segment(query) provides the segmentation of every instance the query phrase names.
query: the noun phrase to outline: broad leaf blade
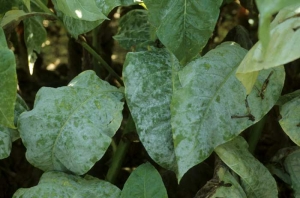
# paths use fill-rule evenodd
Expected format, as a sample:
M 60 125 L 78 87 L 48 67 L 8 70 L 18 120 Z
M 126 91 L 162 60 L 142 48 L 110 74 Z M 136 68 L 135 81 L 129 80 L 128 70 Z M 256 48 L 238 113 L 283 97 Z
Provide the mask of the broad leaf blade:
M 147 22 L 147 11 L 145 10 L 132 10 L 122 17 L 119 23 L 119 29 L 118 34 L 113 37 L 113 38 L 119 42 L 120 46 L 121 46 L 126 49 L 129 50 L 133 47 L 135 47 L 140 44 L 144 42 L 146 42 L 150 40 L 150 27 L 148 23 Z
M 300 110 L 300 96 L 299 96 L 282 105 L 280 112 L 282 118 L 279 122 L 281 126 L 285 133 L 289 136 L 291 140 L 299 146 L 300 146 L 300 118 L 299 114 Z
M 108 18 L 101 12 L 101 11 L 97 6 L 95 0 L 86 1 L 84 0 L 66 0 L 62 1 L 58 0 L 59 1 L 53 1 L 53 2 L 57 8 L 67 16 L 77 19 L 82 20 L 89 21 L 93 21 L 104 20 Z
M 16 66 L 14 53 L 7 47 L 5 35 L 2 28 L 0 28 L 0 63 L 1 61 L 0 70 L 0 80 L 1 78 L 0 85 L 0 125 L 4 126 L 5 127 L 15 128 L 14 123 L 14 110 L 15 102 L 17 94 L 17 83 Z
M 14 198 L 23 197 L 62 197 L 66 198 L 77 197 L 96 197 L 115 198 L 120 196 L 120 190 L 115 186 L 107 182 L 93 177 L 88 175 L 84 178 L 77 176 L 71 175 L 61 172 L 47 172 L 42 175 L 38 185 L 30 188 L 21 188 L 17 190 L 13 196 Z
M 176 165 L 172 138 L 171 123 L 170 105 L 172 94 L 172 66 L 174 70 L 179 69 L 179 64 L 171 54 L 164 50 L 159 50 L 157 51 L 128 53 L 124 65 L 123 75 L 124 79 L 126 100 L 127 100 L 130 111 L 135 122 L 140 139 L 151 158 L 159 164 L 167 169 L 174 170 Z
M 159 173 L 157 171 L 150 163 L 146 163 L 146 164 L 141 165 L 131 173 L 130 177 L 128 179 L 125 184 L 121 194 L 121 198 L 130 198 L 134 197 L 145 198 L 155 198 L 153 197 L 162 198 L 168 198 L 167 193 L 162 180 Z
M 91 71 L 87 71 L 82 73 L 71 81 L 68 87 L 55 88 L 41 88 L 37 94 L 33 110 L 22 114 L 19 119 L 19 129 L 21 137 L 27 149 L 26 156 L 29 162 L 35 166 L 45 171 L 50 170 L 55 170 L 70 171 L 77 174 L 83 174 L 89 170 L 103 155 L 110 144 L 111 138 L 119 127 L 122 119 L 123 102 L 120 102 L 123 94 L 116 88 L 101 80 Z
M 281 93 L 284 81 L 284 69 L 281 67 L 274 70 L 264 94 L 264 99 L 258 96 L 258 90 L 253 91 L 248 97 L 248 102 L 251 112 L 256 117 L 254 122 L 247 118 L 231 118 L 231 116 L 241 116 L 249 114 L 245 104 L 246 94 L 244 88 L 235 76 L 235 72 L 238 65 L 247 51 L 236 44 L 228 42 L 221 45 L 207 53 L 204 57 L 196 59 L 190 63 L 178 74 L 181 85 L 174 92 L 171 105 L 172 125 L 175 150 L 178 167 L 179 179 L 190 168 L 206 159 L 212 152 L 215 147 L 232 139 L 245 129 L 260 120 L 270 109 L 275 104 Z M 256 84 L 260 90 L 263 83 L 271 71 L 266 70 L 261 73 Z
M 292 186 L 291 186 L 295 192 L 295 196 L 296 198 L 300 197 L 300 172 L 299 168 L 300 158 L 300 151 L 296 151 L 287 156 L 287 157 L 284 162 L 285 169 L 289 174 L 291 178 Z
M 219 15 L 219 8 L 222 4 L 222 0 L 187 0 L 183 1 L 165 0 L 144 0 L 145 3 L 149 11 L 149 22 L 157 28 L 157 36 L 160 40 L 178 59 L 180 63 L 184 65 L 197 55 L 205 46 L 213 31 Z
M 247 195 L 247 197 L 251 198 L 262 197 L 269 198 L 277 197 L 278 194 L 277 187 L 275 180 L 266 168 L 257 160 L 252 156 L 248 150 L 248 146 L 246 141 L 242 137 L 238 137 L 233 140 L 217 147 L 215 151 L 224 163 L 228 166 L 236 173 L 240 176 L 244 189 Z
M 294 60 L 300 57 L 299 49 L 300 41 L 300 29 L 298 29 L 300 25 L 300 18 L 291 18 L 281 23 L 274 28 L 271 32 L 271 36 L 272 44 L 268 45 L 267 49 L 267 53 L 263 56 L 262 47 L 261 41 L 255 44 L 251 50 L 247 54 L 241 63 L 238 69 L 236 74 L 237 78 L 241 81 L 246 88 L 247 93 L 250 93 L 253 87 L 256 80 L 257 75 L 260 70 L 267 69 L 279 66 L 285 64 Z

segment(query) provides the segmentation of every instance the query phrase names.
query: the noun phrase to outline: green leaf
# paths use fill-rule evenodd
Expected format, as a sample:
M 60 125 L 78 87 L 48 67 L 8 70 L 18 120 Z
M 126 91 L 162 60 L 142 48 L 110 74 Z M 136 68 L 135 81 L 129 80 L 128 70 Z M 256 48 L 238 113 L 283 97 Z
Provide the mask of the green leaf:
M 247 54 L 241 63 L 238 69 L 236 74 L 237 78 L 241 81 L 246 88 L 247 93 L 250 93 L 253 87 L 256 80 L 257 75 L 260 70 L 267 69 L 279 66 L 285 64 L 294 60 L 300 57 L 300 53 L 298 51 L 300 43 L 300 33 L 299 29 L 300 23 L 300 18 L 291 18 L 281 23 L 272 29 L 271 33 L 271 37 L 272 42 L 266 49 L 267 53 L 263 56 L 262 55 L 263 46 L 261 41 L 255 44 Z
M 297 90 L 291 93 L 287 94 L 286 94 L 280 97 L 276 104 L 276 105 L 281 106 L 288 102 L 297 97 L 300 97 L 300 90 Z
M 66 15 L 62 12 L 56 9 L 57 15 L 63 22 L 64 24 L 64 26 L 71 35 L 73 37 L 76 39 L 78 38 L 78 35 L 85 33 L 86 33 L 92 30 L 102 23 L 105 20 L 103 19 L 95 21 L 89 21 L 81 20 L 70 17 Z
M 291 186 L 293 189 L 295 193 L 295 195 L 293 195 L 297 198 L 300 197 L 300 172 L 299 168 L 300 158 L 300 150 L 296 151 L 287 156 L 284 163 L 285 169 L 289 174 L 291 176 L 292 186 Z
M 288 102 L 281 106 L 280 113 L 282 117 L 282 118 L 279 122 L 281 126 L 285 133 L 289 136 L 291 140 L 299 146 L 300 146 L 300 118 L 299 114 L 300 110 L 300 96 L 297 97 Z
M 213 31 L 219 15 L 219 8 L 222 4 L 222 0 L 187 0 L 183 1 L 165 0 L 144 0 L 145 3 L 149 11 L 149 22 L 157 28 L 157 36 L 162 43 L 176 56 L 182 65 L 184 65 L 202 51 Z
M 12 142 L 16 140 L 20 137 L 19 133 L 17 129 L 12 129 L 0 125 L 0 159 L 3 159 L 9 156 L 11 151 L 12 143 Z M 20 114 L 23 112 L 28 110 L 28 108 L 26 104 L 22 98 L 18 95 L 17 96 L 14 112 L 14 122 L 16 127 L 17 125 L 17 120 Z
M 57 9 L 58 9 L 62 12 L 67 16 L 76 19 L 88 21 L 93 21 L 104 20 L 108 18 L 101 11 L 97 6 L 95 0 L 91 0 L 87 1 L 83 0 L 66 0 L 62 1 L 58 0 L 59 1 L 53 1 L 53 2 Z
M 168 198 L 167 193 L 162 180 L 159 173 L 158 172 L 150 163 L 146 163 L 146 164 L 141 165 L 136 169 L 132 172 L 125 184 L 121 194 L 121 198 L 131 198 L 135 197 L 142 198 L 155 198 L 153 197 L 162 198 Z
M 5 13 L 10 10 L 19 8 L 22 4 L 22 1 L 20 0 L 0 0 L 0 20 L 3 17 L 4 13 Z
M 241 116 L 249 114 L 245 104 L 246 94 L 244 88 L 236 78 L 235 73 L 238 65 L 246 53 L 246 50 L 231 42 L 226 42 L 207 53 L 204 57 L 196 59 L 187 65 L 183 70 L 178 73 L 179 79 L 181 85 L 174 92 L 172 99 L 171 108 L 173 136 L 177 163 L 178 167 L 179 179 L 190 168 L 206 159 L 212 153 L 214 148 L 234 138 L 245 129 L 257 122 L 273 107 L 280 95 L 284 82 L 285 75 L 283 67 L 279 67 L 273 70 L 273 74 L 269 80 L 269 83 L 265 90 L 263 99 L 258 96 L 259 91 L 255 90 L 249 95 L 247 100 L 252 114 L 255 118 L 255 122 L 246 117 L 244 118 L 231 118 L 231 116 Z M 271 70 L 264 70 L 260 75 L 256 84 L 257 88 L 261 89 L 265 80 L 269 74 Z
M 246 141 L 242 137 L 238 137 L 233 140 L 217 147 L 215 151 L 224 163 L 231 168 L 234 172 L 240 176 L 244 190 L 249 198 L 255 197 L 254 198 L 260 197 L 269 198 L 267 197 L 273 198 L 278 196 L 277 186 L 275 180 L 269 172 L 257 159 L 252 156 L 248 150 L 248 146 Z
M 105 16 L 109 16 L 107 15 L 116 7 L 121 5 L 121 4 L 120 0 L 95 0 L 96 4 L 101 11 Z
M 24 37 L 25 43 L 27 47 L 28 59 L 28 63 L 33 65 L 37 58 L 36 53 L 40 53 L 41 47 L 47 36 L 47 33 L 42 23 L 43 19 L 40 17 L 35 16 L 35 17 L 28 18 L 24 20 L 23 19 L 24 25 Z M 32 70 L 33 72 L 33 67 Z
M 247 198 L 247 197 L 243 189 L 230 172 L 228 168 L 222 167 L 217 171 L 216 175 L 217 174 L 220 181 L 224 183 L 224 185 L 232 185 L 230 186 L 222 186 L 222 185 L 219 187 L 217 189 L 211 197 L 213 198 L 224 197 L 230 197 Z
M 123 73 L 125 88 L 125 94 L 128 106 L 137 128 L 137 132 L 141 141 L 151 158 L 163 167 L 172 170 L 176 170 L 175 166 L 176 166 L 173 143 L 172 139 L 171 122 L 170 105 L 172 94 L 172 64 L 175 69 L 179 69 L 179 64 L 175 57 L 170 55 L 167 51 L 162 49 L 162 50 L 142 52 L 128 53 L 124 65 Z
M 17 92 L 17 85 L 16 66 L 14 53 L 7 47 L 5 35 L 2 28 L 0 28 L 0 63 L 1 61 L 0 70 L 0 99 L 1 97 L 0 104 L 0 125 L 5 126 L 3 127 L 15 128 L 14 123 L 14 109 Z
M 119 127 L 122 120 L 122 115 L 123 103 L 119 101 L 122 99 L 123 95 L 121 91 L 105 82 L 99 79 L 93 71 L 85 71 L 72 80 L 67 87 L 63 87 L 55 89 L 43 87 L 37 93 L 33 110 L 28 112 L 22 113 L 19 119 L 18 126 L 22 140 L 27 149 L 26 156 L 28 161 L 35 166 L 45 171 L 54 170 L 70 171 L 80 175 L 86 173 L 104 154 L 111 142 L 111 138 Z
M 272 16 L 273 15 L 283 8 L 291 5 L 298 4 L 299 4 L 299 0 L 288 0 L 290 1 L 282 0 L 256 0 L 256 4 L 258 8 L 260 16 L 259 23 L 259 28 L 258 35 L 260 40 L 262 44 L 262 48 L 261 50 L 267 52 L 265 53 L 269 53 L 268 48 L 270 48 L 270 46 L 274 46 L 272 37 L 271 39 L 270 36 L 270 24 Z M 270 39 L 273 42 L 269 44 Z
M 117 187 L 113 185 L 108 182 L 98 179 L 88 175 L 83 178 L 79 177 L 80 176 L 69 175 L 65 173 L 61 172 L 45 172 L 42 176 L 37 186 L 29 188 L 21 188 L 17 190 L 13 196 L 13 198 L 24 197 L 56 197 L 67 198 L 80 197 L 85 198 L 83 197 L 95 198 L 100 197 L 111 198 L 115 198 L 119 197 L 121 192 Z
M 150 27 L 148 23 L 147 22 L 147 13 L 149 13 L 145 10 L 132 10 L 122 17 L 120 21 L 119 22 L 119 30 L 117 34 L 113 38 L 119 42 L 120 46 L 121 46 L 126 49 L 129 50 L 133 47 L 135 47 L 140 44 L 146 42 L 150 40 Z

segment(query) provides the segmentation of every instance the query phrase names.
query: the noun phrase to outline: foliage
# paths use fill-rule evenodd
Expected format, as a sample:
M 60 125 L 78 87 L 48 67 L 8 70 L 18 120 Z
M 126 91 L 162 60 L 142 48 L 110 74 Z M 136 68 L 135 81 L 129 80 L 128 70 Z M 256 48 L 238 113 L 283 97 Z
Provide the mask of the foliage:
M 278 193 L 277 183 L 272 174 L 284 181 L 286 186 L 293 189 L 296 197 L 300 195 L 299 174 L 298 170 L 299 152 L 298 148 L 286 153 L 279 159 L 267 162 L 260 162 L 248 148 L 248 144 L 255 147 L 257 143 L 256 136 L 262 129 L 255 126 L 263 125 L 268 112 L 278 106 L 280 115 L 279 124 L 293 143 L 300 147 L 299 90 L 281 97 L 286 74 L 283 66 L 299 58 L 300 37 L 299 33 L 300 21 L 299 14 L 300 4 L 296 1 L 256 1 L 260 16 L 259 23 L 259 40 L 249 51 L 241 47 L 245 43 L 236 43 L 230 40 L 212 48 L 209 42 L 218 21 L 221 6 L 232 1 L 188 0 L 190 1 L 156 0 L 135 1 L 131 0 L 91 0 L 61 1 L 53 0 L 53 8 L 49 9 L 46 1 L 34 0 L 14 1 L 6 2 L 0 10 L 0 62 L 0 159 L 7 158 L 10 154 L 13 141 L 20 137 L 26 149 L 26 159 L 34 166 L 45 171 L 36 187 L 22 188 L 15 192 L 14 197 L 128 197 L 169 197 L 161 176 L 161 170 L 169 170 L 176 174 L 178 182 L 194 167 L 206 161 L 215 152 L 222 166 L 216 166 L 214 177 L 195 196 L 221 197 L 228 195 L 232 197 L 276 197 Z M 84 71 L 71 80 L 67 86 L 55 88 L 42 87 L 36 95 L 33 108 L 29 109 L 17 91 L 16 61 L 9 41 L 10 35 L 21 22 L 24 26 L 24 37 L 29 63 L 34 63 L 48 34 L 43 25 L 43 19 L 59 21 L 71 38 L 75 40 L 108 70 L 109 74 L 114 77 L 115 83 L 111 84 L 98 77 L 94 71 Z M 123 8 L 128 7 L 132 9 L 119 20 L 119 33 L 113 37 L 123 47 L 129 51 L 123 65 L 122 79 L 102 58 L 100 53 L 91 47 L 85 37 L 90 30 L 94 31 L 107 20 L 111 11 L 116 7 Z M 113 184 L 122 164 L 130 142 L 122 142 L 134 130 L 151 159 L 151 163 L 142 164 L 133 171 L 125 183 L 122 191 Z M 91 176 L 86 173 L 109 151 L 110 146 L 115 144 L 114 138 L 118 133 L 122 133 L 107 174 L 106 181 Z M 242 132 L 249 128 L 256 133 L 251 133 L 249 138 L 243 138 Z M 135 9 L 138 4 L 142 5 L 140 9 Z M 280 162 L 281 168 L 274 166 Z M 272 21 L 271 17 L 278 12 Z

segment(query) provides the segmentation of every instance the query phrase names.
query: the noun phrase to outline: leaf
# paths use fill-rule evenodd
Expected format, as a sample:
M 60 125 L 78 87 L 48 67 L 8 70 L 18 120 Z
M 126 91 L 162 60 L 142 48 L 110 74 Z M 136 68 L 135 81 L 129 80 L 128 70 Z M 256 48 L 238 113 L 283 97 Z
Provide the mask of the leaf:
M 121 0 L 95 0 L 96 4 L 101 11 L 105 16 L 108 16 L 111 11 L 116 7 L 121 5 Z
M 288 0 L 290 1 L 282 0 L 256 0 L 257 7 L 259 11 L 259 18 L 260 16 L 259 23 L 259 29 L 258 34 L 260 41 L 262 44 L 262 52 L 264 49 L 266 53 L 269 53 L 268 48 L 270 48 L 270 45 L 274 46 L 272 37 L 271 39 L 270 36 L 270 24 L 272 16 L 273 15 L 283 8 L 291 5 L 299 3 L 299 1 L 297 0 Z M 272 42 L 269 46 L 269 40 L 272 40 Z
M 120 46 L 121 46 L 126 49 L 129 50 L 133 47 L 137 46 L 137 45 L 150 40 L 150 27 L 148 23 L 147 22 L 147 13 L 149 13 L 145 10 L 132 10 L 127 13 L 127 14 L 123 16 L 119 22 L 119 30 L 117 34 L 113 38 L 119 42 Z
M 125 94 L 128 106 L 135 123 L 138 135 L 147 152 L 154 161 L 164 167 L 170 170 L 175 170 L 176 165 L 172 138 L 171 123 L 170 105 L 172 94 L 172 67 L 174 67 L 174 71 L 179 68 L 179 64 L 175 59 L 175 57 L 170 55 L 165 49 L 154 51 L 128 53 L 124 65 L 123 73 L 125 88 Z
M 29 66 L 30 64 L 34 65 L 35 62 L 37 57 L 36 53 L 40 53 L 41 47 L 47 36 L 47 33 L 42 23 L 43 19 L 40 17 L 35 16 L 35 17 L 28 18 L 24 20 L 23 21 L 25 27 L 24 28 L 24 37 L 25 43 L 27 47 L 28 58 Z M 31 71 L 33 71 L 33 67 L 32 66 Z
M 282 118 L 279 122 L 281 126 L 285 133 L 289 136 L 291 140 L 299 146 L 300 144 L 300 118 L 299 114 L 300 110 L 300 96 L 297 97 L 288 102 L 281 106 L 280 113 L 282 117 Z
M 15 128 L 14 123 L 14 109 L 17 92 L 17 85 L 16 66 L 14 53 L 7 47 L 5 35 L 2 28 L 0 28 L 0 63 L 1 61 L 0 70 L 0 99 L 1 97 L 0 104 L 0 125 L 5 126 L 3 127 Z
M 217 147 L 215 151 L 224 163 L 231 168 L 234 172 L 240 176 L 243 186 L 244 190 L 246 193 L 248 198 L 256 197 L 273 198 L 278 196 L 277 186 L 275 180 L 269 172 L 257 159 L 252 156 L 248 150 L 248 146 L 246 141 L 240 136 L 233 140 Z
M 92 30 L 102 23 L 104 21 L 103 19 L 95 21 L 88 21 L 76 19 L 67 16 L 58 10 L 56 10 L 57 14 L 57 15 L 63 22 L 64 26 L 71 35 L 73 37 L 76 39 L 78 38 L 78 35 L 85 33 L 86 33 Z
M 157 36 L 162 43 L 176 56 L 182 65 L 184 65 L 197 55 L 205 46 L 213 31 L 219 15 L 219 8 L 222 4 L 222 0 L 187 0 L 183 1 L 165 0 L 143 0 L 149 11 L 149 22 L 157 28 Z
M 9 0 L 11 1 L 4 0 L 0 0 L 0 21 L 3 16 L 6 11 L 10 10 L 19 8 L 22 4 L 22 1 L 20 0 Z
M 101 11 L 97 6 L 95 0 L 86 1 L 84 0 L 72 0 L 56 1 L 57 0 L 53 1 L 53 3 L 56 7 L 58 9 L 67 16 L 72 18 L 77 19 L 88 21 L 93 21 L 104 20 L 108 18 L 101 12 Z
M 289 174 L 291 177 L 292 186 L 291 186 L 295 192 L 295 196 L 296 198 L 300 197 L 300 173 L 299 166 L 300 160 L 299 162 L 300 156 L 300 150 L 296 151 L 287 156 L 284 163 L 285 169 Z
M 167 193 L 162 180 L 159 173 L 157 171 L 150 163 L 146 163 L 146 164 L 141 165 L 136 169 L 132 172 L 125 184 L 123 189 L 121 193 L 121 198 L 130 198 L 134 197 L 145 198 L 155 198 L 153 197 L 162 198 L 168 198 Z
M 291 93 L 287 94 L 286 94 L 280 97 L 276 104 L 276 105 L 281 106 L 293 99 L 297 97 L 300 97 L 300 90 L 297 90 Z
M 240 116 L 249 114 L 245 104 L 246 94 L 244 88 L 235 76 L 236 68 L 246 53 L 246 50 L 231 42 L 226 42 L 209 52 L 203 57 L 190 62 L 183 70 L 178 73 L 179 79 L 181 85 L 174 91 L 171 104 L 172 126 L 176 158 L 178 166 L 178 177 L 181 178 L 184 173 L 190 168 L 206 159 L 212 153 L 214 148 L 234 138 L 245 129 L 257 122 L 273 107 L 280 95 L 284 82 L 285 73 L 283 67 L 279 67 L 274 70 L 264 94 L 264 99 L 258 96 L 259 91 L 255 90 L 249 95 L 247 99 L 251 113 L 255 117 L 255 121 L 252 121 L 247 118 L 231 118 L 231 116 Z M 260 73 L 256 85 L 260 90 L 263 84 L 271 70 L 265 70 Z
M 300 53 L 298 51 L 298 47 L 300 44 L 300 29 L 296 29 L 300 27 L 300 18 L 291 18 L 281 23 L 273 29 L 272 29 L 270 38 L 272 42 L 267 48 L 267 52 L 263 58 L 262 55 L 262 45 L 261 41 L 255 44 L 252 48 L 247 54 L 243 60 L 240 64 L 236 74 L 237 77 L 242 83 L 246 88 L 247 93 L 250 93 L 253 87 L 256 80 L 257 75 L 260 70 L 272 68 L 285 64 L 294 60 L 300 57 Z
M 38 12 L 25 13 L 23 10 L 8 10 L 10 11 L 6 12 L 2 20 L 1 21 L 0 26 L 4 29 L 6 33 L 10 33 L 13 32 L 16 27 L 22 20 L 27 19 L 31 17 L 40 16 L 49 20 L 56 20 L 57 18 L 52 14 L 50 14 Z
M 211 197 L 213 198 L 224 197 L 232 197 L 247 198 L 247 197 L 243 189 L 240 185 L 232 175 L 227 168 L 223 167 L 221 167 L 217 172 L 220 182 L 223 182 L 224 184 L 223 186 L 221 185 Z M 225 185 L 232 185 L 230 186 L 224 186 Z
M 20 137 L 19 133 L 17 129 L 12 129 L 0 125 L 0 159 L 2 159 L 6 158 L 10 155 L 12 144 L 12 142 L 16 140 Z M 16 127 L 17 125 L 17 120 L 20 114 L 23 112 L 28 110 L 28 108 L 24 101 L 23 100 L 18 94 L 17 96 L 14 112 L 14 122 Z
M 67 87 L 63 87 L 55 89 L 43 87 L 37 93 L 33 110 L 21 114 L 18 124 L 19 129 L 22 140 L 27 149 L 26 156 L 28 161 L 35 166 L 45 171 L 52 170 L 70 171 L 79 175 L 86 173 L 104 154 L 111 142 L 111 138 L 119 127 L 122 120 L 122 115 L 123 103 L 120 101 L 123 95 L 121 91 L 105 82 L 99 79 L 93 71 L 85 71 L 72 80 Z
M 88 175 L 83 178 L 74 175 L 70 175 L 62 172 L 45 172 L 42 176 L 37 186 L 29 188 L 20 188 L 14 193 L 13 198 L 24 197 L 61 197 L 65 198 L 80 197 L 86 197 L 93 198 L 100 197 L 111 198 L 115 198 L 120 196 L 120 190 L 115 186 L 107 182 Z

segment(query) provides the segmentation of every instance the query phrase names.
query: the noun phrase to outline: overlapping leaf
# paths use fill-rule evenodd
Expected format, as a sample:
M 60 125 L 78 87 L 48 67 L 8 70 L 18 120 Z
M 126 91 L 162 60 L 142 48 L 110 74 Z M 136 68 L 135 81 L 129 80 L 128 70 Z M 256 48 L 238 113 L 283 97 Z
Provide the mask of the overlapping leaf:
M 259 12 L 260 16 L 259 23 L 259 33 L 258 31 L 259 38 L 262 43 L 262 47 L 265 52 L 269 53 L 267 49 L 269 44 L 269 41 L 273 39 L 271 38 L 270 37 L 270 24 L 272 16 L 273 15 L 283 8 L 292 5 L 299 4 L 299 0 L 288 0 L 290 1 L 282 0 L 256 0 L 256 2 Z
M 184 65 L 188 62 L 200 52 L 206 44 L 213 31 L 219 15 L 219 8 L 222 4 L 222 0 L 187 0 L 183 1 L 165 0 L 144 0 L 145 3 L 149 11 L 149 20 L 151 24 L 157 28 L 157 36 L 164 45 L 177 57 L 180 62 Z
M 289 17 L 289 15 L 282 15 L 281 12 L 278 15 L 278 20 L 276 17 L 270 37 L 272 41 L 266 48 L 266 53 L 263 52 L 263 45 L 262 41 L 260 41 L 254 45 L 252 49 L 248 53 L 240 64 L 240 65 L 237 71 L 237 77 L 243 84 L 246 87 L 247 93 L 250 93 L 256 81 L 257 75 L 260 70 L 267 69 L 279 66 L 285 64 L 294 60 L 300 57 L 299 49 L 300 43 L 300 17 L 293 17 L 289 19 L 282 21 L 285 17 Z M 281 23 L 278 22 L 281 21 Z
M 0 70 L 0 99 L 1 97 L 0 104 L 0 125 L 5 126 L 3 127 L 15 128 L 14 123 L 14 113 L 15 103 L 17 92 L 17 85 L 16 66 L 14 54 L 7 46 L 6 41 L 5 35 L 2 28 L 0 26 L 0 63 L 1 61 Z
M 291 186 L 295 192 L 295 195 L 293 195 L 297 198 L 300 197 L 300 172 L 299 168 L 300 158 L 300 150 L 296 151 L 287 156 L 287 157 L 284 162 L 285 169 L 289 174 L 291 178 L 292 186 Z
M 27 149 L 26 156 L 29 162 L 35 166 L 45 171 L 50 170 L 55 170 L 70 171 L 77 174 L 84 174 L 101 158 L 110 144 L 111 138 L 119 127 L 122 119 L 123 102 L 119 102 L 123 95 L 121 91 L 98 78 L 94 72 L 87 71 L 82 73 L 71 81 L 68 86 L 55 89 L 53 88 L 41 88 L 37 94 L 33 110 L 25 113 L 21 114 L 18 125 L 21 137 Z
M 299 96 L 283 104 L 280 110 L 280 115 L 281 113 L 282 118 L 279 122 L 281 126 L 285 133 L 289 136 L 291 140 L 299 146 L 300 146 L 300 114 L 299 116 L 300 108 L 300 95 L 297 95 Z
M 92 198 L 95 197 L 115 198 L 120 196 L 120 189 L 113 185 L 107 182 L 93 177 L 88 175 L 83 178 L 78 176 L 71 175 L 61 172 L 47 172 L 42 175 L 38 185 L 30 188 L 22 188 L 17 190 L 13 196 L 14 198 L 23 197 L 62 197 L 66 198 L 81 197 L 88 197 Z
M 137 129 L 140 139 L 148 153 L 156 162 L 162 166 L 171 170 L 175 170 L 176 163 L 175 160 L 173 143 L 172 139 L 171 124 L 170 103 L 173 89 L 172 76 L 179 68 L 179 64 L 175 57 L 170 55 L 166 50 L 162 49 L 157 51 L 144 52 L 128 53 L 124 65 L 123 73 L 125 88 L 125 96 Z
M 134 197 L 145 198 L 155 198 L 153 197 L 162 198 L 168 198 L 167 193 L 162 180 L 159 173 L 158 172 L 151 164 L 147 163 L 146 164 L 140 165 L 137 169 L 133 171 L 128 179 L 125 184 L 121 194 L 121 198 L 130 198 Z
M 242 131 L 262 118 L 276 102 L 280 95 L 283 86 L 285 74 L 283 67 L 279 67 L 273 70 L 266 70 L 260 73 L 256 86 L 258 90 L 254 90 L 248 97 L 247 101 L 252 114 L 255 118 L 255 121 L 249 120 L 249 117 L 239 118 L 231 118 L 237 116 L 243 116 L 249 114 L 245 102 L 246 94 L 244 88 L 236 78 L 235 73 L 238 65 L 246 53 L 246 50 L 233 43 L 228 42 L 222 44 L 215 49 L 207 53 L 204 57 L 196 59 L 187 65 L 183 70 L 178 73 L 179 79 L 181 86 L 174 90 L 171 104 L 172 126 L 176 158 L 178 166 L 178 173 L 179 179 L 190 168 L 206 159 L 212 152 L 214 148 L 234 138 Z M 265 80 L 270 74 L 273 71 L 272 75 L 269 80 L 268 86 L 262 91 Z
M 243 186 L 244 190 L 246 193 L 248 198 L 252 198 L 261 197 L 270 198 L 277 197 L 278 194 L 276 182 L 275 180 L 266 168 L 257 160 L 252 156 L 248 150 L 248 146 L 246 141 L 242 137 L 238 137 L 233 140 L 217 147 L 215 151 L 220 158 L 225 163 L 236 173 L 240 176 Z

